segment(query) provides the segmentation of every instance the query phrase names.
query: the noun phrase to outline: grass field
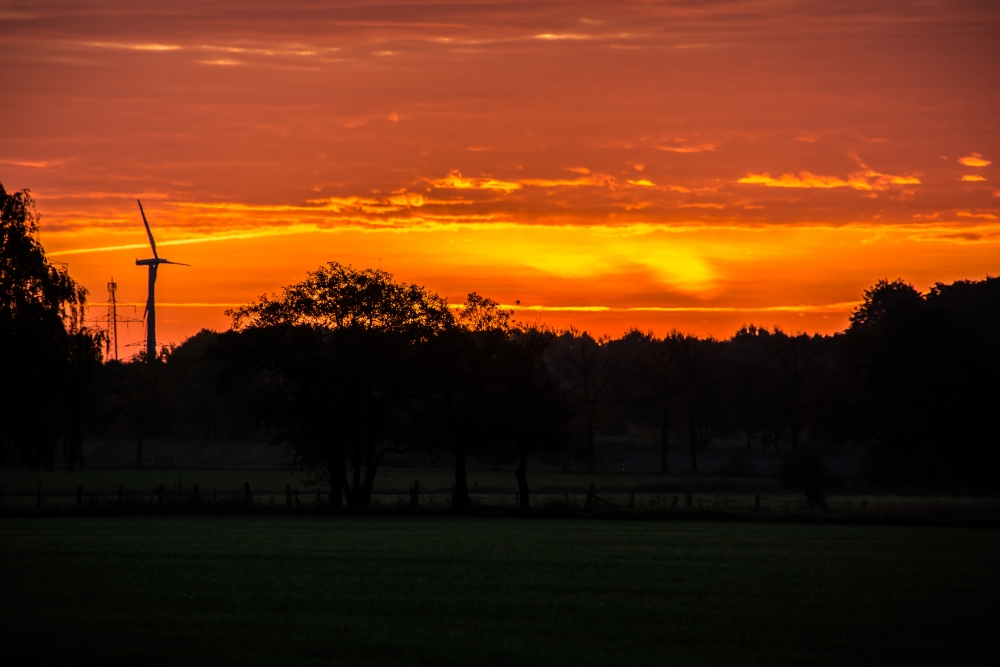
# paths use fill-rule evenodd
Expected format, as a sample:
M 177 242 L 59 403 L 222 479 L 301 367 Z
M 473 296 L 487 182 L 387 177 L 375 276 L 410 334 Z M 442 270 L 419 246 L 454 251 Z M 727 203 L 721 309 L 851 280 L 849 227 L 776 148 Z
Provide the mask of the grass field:
M 598 665 L 768 665 L 995 664 L 1000 588 L 1000 532 L 972 529 L 755 524 L 417 518 L 177 517 L 173 518 L 7 519 L 0 521 L 0 631 L 6 664 L 121 664 Z

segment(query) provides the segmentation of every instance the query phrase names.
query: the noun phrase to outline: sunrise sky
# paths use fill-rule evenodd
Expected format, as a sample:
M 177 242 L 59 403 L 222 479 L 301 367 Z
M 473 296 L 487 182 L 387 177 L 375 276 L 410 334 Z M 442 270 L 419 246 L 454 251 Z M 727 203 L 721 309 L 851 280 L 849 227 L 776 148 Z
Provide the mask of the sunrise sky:
M 749 322 L 827 334 L 842 329 L 862 290 L 882 277 L 903 277 L 924 291 L 935 282 L 1000 274 L 1000 2 L 801 2 L 777 1 L 588 3 L 584 2 L 111 2 L 0 2 L 0 181 L 9 191 L 30 187 L 42 217 L 42 243 L 101 304 L 111 275 L 141 317 L 147 273 L 133 261 L 150 255 L 135 200 L 141 197 L 163 257 L 193 266 L 161 268 L 157 285 L 159 340 L 179 342 L 203 327 L 226 328 L 223 310 L 299 280 L 328 260 L 385 269 L 460 302 L 470 290 L 519 307 L 516 317 L 618 336 L 634 325 L 662 334 L 672 328 L 724 337 Z M 139 341 L 143 327 L 134 324 L 122 338 Z

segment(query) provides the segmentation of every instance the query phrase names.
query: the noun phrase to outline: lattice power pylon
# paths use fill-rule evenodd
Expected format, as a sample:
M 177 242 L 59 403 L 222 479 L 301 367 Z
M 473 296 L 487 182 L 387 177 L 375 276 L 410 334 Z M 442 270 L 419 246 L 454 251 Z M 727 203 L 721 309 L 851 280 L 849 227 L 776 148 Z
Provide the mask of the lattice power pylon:
M 107 308 L 107 313 L 103 321 L 99 320 L 104 326 L 106 334 L 106 356 L 110 358 L 113 350 L 113 360 L 119 360 L 118 328 L 118 323 L 138 323 L 143 321 L 139 319 L 121 316 L 117 313 L 117 299 L 116 297 L 117 285 L 113 277 L 107 284 L 108 293 Z

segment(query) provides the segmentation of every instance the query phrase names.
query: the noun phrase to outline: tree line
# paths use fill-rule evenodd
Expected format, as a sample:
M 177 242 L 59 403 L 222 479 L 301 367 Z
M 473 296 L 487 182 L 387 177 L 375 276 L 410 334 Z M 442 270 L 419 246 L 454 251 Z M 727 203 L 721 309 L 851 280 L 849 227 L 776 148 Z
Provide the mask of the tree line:
M 520 322 L 497 302 L 473 292 L 457 309 L 426 288 L 396 280 L 389 272 L 328 263 L 302 282 L 228 313 L 233 325 L 224 333 L 204 331 L 153 359 L 101 363 L 101 333 L 81 325 L 86 293 L 49 262 L 33 237 L 33 210 L 27 193 L 4 194 L 0 335 L 4 381 L 2 466 L 53 467 L 60 443 L 67 466 L 82 465 L 82 432 L 126 434 L 136 440 L 136 465 L 143 465 L 142 442 L 150 436 L 263 437 L 288 448 L 294 462 L 328 483 L 334 505 L 369 507 L 374 479 L 385 458 L 406 453 L 450 460 L 454 466 L 453 505 L 468 505 L 467 467 L 471 461 L 513 466 L 523 507 L 529 506 L 528 459 L 596 468 L 599 436 L 625 433 L 630 424 L 643 424 L 659 434 L 661 472 L 701 472 L 700 454 L 723 438 L 781 457 L 781 475 L 819 505 L 831 479 L 822 461 L 844 448 L 863 453 L 867 473 L 875 483 L 904 486 L 995 486 L 1000 436 L 996 405 L 1000 404 L 1000 278 L 939 284 L 924 295 L 903 280 L 881 280 L 865 292 L 845 331 L 828 337 L 747 325 L 725 341 L 673 331 L 662 337 L 635 330 L 615 339 Z M 667 452 L 685 451 L 688 461 L 682 470 L 671 470 Z M 12 389 L 23 380 L 29 393 Z

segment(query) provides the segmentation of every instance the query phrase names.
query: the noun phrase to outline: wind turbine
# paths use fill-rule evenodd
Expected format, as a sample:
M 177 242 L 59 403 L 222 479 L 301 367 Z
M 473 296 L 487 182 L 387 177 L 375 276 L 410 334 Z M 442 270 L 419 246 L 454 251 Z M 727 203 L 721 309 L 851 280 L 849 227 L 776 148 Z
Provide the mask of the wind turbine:
M 190 265 L 159 258 L 153 236 L 140 201 L 137 199 L 145 228 L 153 254 L 153 258 L 147 259 L 136 259 L 136 266 L 148 266 L 148 292 L 145 313 L 147 324 L 147 340 L 146 345 L 147 361 L 151 363 L 156 357 L 155 316 L 155 285 L 158 266 L 162 264 L 174 264 L 186 266 Z

